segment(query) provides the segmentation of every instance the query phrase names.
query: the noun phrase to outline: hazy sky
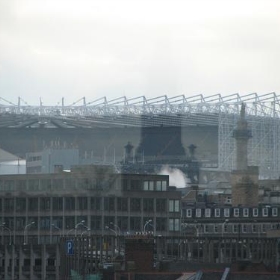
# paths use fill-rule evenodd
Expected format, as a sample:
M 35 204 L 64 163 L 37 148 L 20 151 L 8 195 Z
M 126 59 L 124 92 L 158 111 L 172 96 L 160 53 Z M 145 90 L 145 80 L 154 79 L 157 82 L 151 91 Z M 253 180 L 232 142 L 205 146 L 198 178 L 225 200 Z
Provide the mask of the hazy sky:
M 44 105 L 57 105 L 64 96 L 66 106 L 85 96 L 88 103 L 103 96 L 111 99 L 125 95 L 130 98 L 142 95 L 149 97 L 164 95 L 173 96 L 183 94 L 190 97 L 197 94 L 212 95 L 218 93 L 225 95 L 236 93 L 245 94 L 255 92 L 261 94 L 271 92 L 280 93 L 280 0 L 231 0 L 181 0 L 138 0 L 88 0 L 0 0 L 0 97 L 16 103 L 19 96 L 30 105 L 38 104 L 41 96 Z

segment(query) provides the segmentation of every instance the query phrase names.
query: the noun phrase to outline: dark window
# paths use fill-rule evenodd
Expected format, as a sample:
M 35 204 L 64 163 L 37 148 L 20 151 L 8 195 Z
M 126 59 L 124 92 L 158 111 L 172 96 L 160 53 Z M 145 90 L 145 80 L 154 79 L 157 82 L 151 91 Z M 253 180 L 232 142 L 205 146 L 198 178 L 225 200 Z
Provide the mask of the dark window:
M 104 211 L 115 211 L 115 198 L 113 197 L 105 197 L 104 200 Z
M 16 198 L 16 212 L 22 212 L 20 213 L 24 214 L 26 210 L 26 199 L 24 198 Z
M 117 224 L 119 228 L 122 232 L 126 232 L 128 229 L 128 217 L 121 217 L 123 216 L 117 218 Z
M 18 230 L 24 230 L 25 224 L 25 218 L 23 217 L 17 217 L 16 220 L 15 229 Z
M 131 217 L 130 220 L 130 230 L 133 231 L 141 231 L 141 218 L 139 217 Z
M 89 227 L 93 230 L 99 230 L 101 229 L 102 221 L 102 217 L 100 216 L 91 216 L 91 227 Z
M 67 197 L 63 198 L 65 199 L 65 210 L 72 211 L 76 210 L 75 209 L 75 198 L 73 197 Z
M 40 220 L 40 229 L 46 230 L 50 229 L 50 217 L 41 217 Z
M 141 211 L 141 199 L 139 198 L 131 198 L 130 201 L 130 210 L 133 212 L 137 212 Z
M 141 185 L 141 181 L 137 180 L 132 180 L 131 183 L 131 190 L 138 191 L 142 190 Z
M 159 231 L 166 231 L 167 229 L 167 219 L 165 218 L 156 218 L 156 230 Z
M 75 225 L 75 217 L 71 216 L 66 216 L 65 219 L 65 227 L 68 231 L 74 229 Z
M 4 201 L 4 212 L 13 212 L 14 210 L 14 198 L 5 198 Z
M 101 210 L 101 204 L 102 198 L 100 197 L 91 197 L 90 204 L 90 209 L 93 210 Z
M 31 211 L 38 211 L 38 198 L 28 198 L 28 210 Z
M 117 198 L 117 205 L 118 211 L 127 211 L 128 209 L 128 199 L 126 198 Z
M 61 197 L 53 197 L 52 201 L 53 205 L 52 208 L 53 206 L 53 211 L 62 211 L 63 209 L 63 198 Z
M 167 203 L 166 199 L 156 199 L 156 212 L 166 212 L 166 207 Z
M 40 198 L 40 210 L 43 211 L 49 211 L 50 209 L 50 198 L 48 197 L 42 197 L 44 198 Z
M 104 223 L 105 227 L 108 226 L 109 228 L 113 228 L 114 230 L 114 225 L 113 227 L 114 223 L 114 216 L 105 216 L 104 219 Z
M 154 200 L 150 198 L 145 198 L 147 199 L 143 199 L 143 211 L 152 212 L 154 211 Z
M 87 197 L 78 197 L 78 201 L 77 201 L 78 203 L 77 208 L 78 206 L 78 210 L 87 210 Z
M 125 191 L 129 190 L 128 184 L 128 180 L 126 179 L 122 179 L 121 183 L 122 185 L 122 189 Z

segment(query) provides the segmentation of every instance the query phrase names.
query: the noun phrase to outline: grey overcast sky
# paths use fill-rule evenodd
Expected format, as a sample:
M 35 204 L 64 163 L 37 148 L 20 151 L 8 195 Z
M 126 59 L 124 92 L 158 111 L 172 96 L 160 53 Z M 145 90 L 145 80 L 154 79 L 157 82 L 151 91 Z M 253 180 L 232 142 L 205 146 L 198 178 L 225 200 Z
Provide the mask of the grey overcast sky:
M 66 105 L 74 102 L 83 97 L 89 102 L 105 96 L 110 100 L 124 95 L 130 98 L 143 95 L 149 98 L 161 95 L 173 96 L 183 94 L 187 96 L 202 94 L 206 96 L 218 93 L 225 95 L 236 93 L 245 94 L 256 92 L 260 94 L 272 92 L 280 93 L 280 0 L 158 0 L 55 0 L 0 0 L 0 97 L 16 103 L 19 96 L 30 105 L 39 104 L 40 96 L 44 105 L 58 105 L 64 96 Z M 0 99 L 0 104 L 6 103 Z

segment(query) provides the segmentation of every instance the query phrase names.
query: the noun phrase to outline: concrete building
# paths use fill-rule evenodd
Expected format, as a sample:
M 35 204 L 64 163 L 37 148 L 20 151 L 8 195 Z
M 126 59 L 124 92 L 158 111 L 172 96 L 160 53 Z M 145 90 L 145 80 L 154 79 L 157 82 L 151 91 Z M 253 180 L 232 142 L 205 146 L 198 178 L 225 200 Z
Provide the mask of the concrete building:
M 4 279 L 12 279 L 16 274 L 17 279 L 47 279 L 60 279 L 58 273 L 60 257 L 57 246 L 62 237 L 69 239 L 85 236 L 114 236 L 144 233 L 150 233 L 162 236 L 179 236 L 181 220 L 181 193 L 174 187 L 169 187 L 169 177 L 165 175 L 117 174 L 113 167 L 103 166 L 82 166 L 73 168 L 70 172 L 63 172 L 48 174 L 4 175 L 0 177 L 0 240 L 3 247 L 2 257 L 5 261 L 0 262 L 0 273 Z
M 0 223 L 5 223 L 5 227 L 11 230 L 12 243 L 19 244 L 25 243 L 40 244 L 56 243 L 60 235 L 66 236 L 81 234 L 84 230 L 89 229 L 96 234 L 104 234 L 109 231 L 105 226 L 115 225 L 123 233 L 133 233 L 143 231 L 146 221 L 151 221 L 145 230 L 153 231 L 157 234 L 166 235 L 180 234 L 181 193 L 169 186 L 169 177 L 164 175 L 150 175 L 116 174 L 112 167 L 85 166 L 73 168 L 70 172 L 63 172 L 51 174 L 6 175 L 0 177 L 0 203 L 1 211 Z M 1 240 L 2 244 L 10 241 L 9 231 L 4 231 Z
M 70 170 L 72 166 L 80 164 L 79 155 L 79 150 L 76 148 L 67 148 L 59 146 L 54 146 L 43 149 L 42 151 L 29 153 L 26 156 L 26 169 L 27 173 L 54 173 L 60 170 Z

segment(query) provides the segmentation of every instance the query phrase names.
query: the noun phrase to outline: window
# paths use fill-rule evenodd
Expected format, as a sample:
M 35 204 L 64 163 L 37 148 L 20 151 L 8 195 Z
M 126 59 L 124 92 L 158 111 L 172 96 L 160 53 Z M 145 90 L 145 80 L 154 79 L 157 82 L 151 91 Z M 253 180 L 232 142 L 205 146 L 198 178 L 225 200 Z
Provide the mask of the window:
M 169 212 L 178 212 L 180 211 L 179 202 L 181 201 L 177 200 L 169 200 Z
M 104 211 L 115 211 L 115 198 L 113 197 L 105 197 L 104 200 Z
M 216 225 L 214 225 L 214 233 L 218 233 L 218 226 Z
M 244 208 L 243 211 L 243 217 L 248 217 L 249 215 L 249 209 L 248 208 Z
M 78 197 L 77 200 L 77 205 L 78 203 L 77 207 L 78 209 L 76 210 L 87 210 L 87 197 Z
M 215 210 L 215 217 L 220 217 L 220 209 L 218 208 L 216 209 Z
M 93 230 L 100 230 L 101 228 L 102 217 L 100 216 L 91 216 L 91 224 L 90 228 Z
M 117 218 L 117 225 L 120 229 L 123 232 L 127 232 L 128 230 L 128 217 L 122 216 L 121 216 Z
M 22 214 L 25 213 L 26 209 L 26 199 L 24 198 L 16 198 L 16 212 L 21 212 Z
M 204 232 L 207 233 L 209 232 L 209 225 L 204 225 Z
M 62 211 L 63 209 L 63 198 L 61 197 L 54 197 L 52 200 L 53 206 L 52 204 L 53 210 L 54 211 Z
M 206 210 L 205 208 L 205 217 L 210 218 L 211 216 L 211 209 L 207 208 Z
M 167 182 L 165 181 L 156 181 L 155 183 L 156 187 L 156 191 L 166 191 Z
M 156 231 L 166 231 L 167 227 L 166 228 L 167 223 L 167 219 L 165 218 L 156 218 Z
M 49 211 L 50 209 L 50 198 L 48 197 L 44 197 L 40 198 L 40 210 L 43 211 Z
M 12 198 L 5 198 L 4 201 L 4 212 L 14 212 L 14 199 Z
M 258 225 L 254 224 L 252 226 L 252 232 L 255 233 L 257 232 L 257 226 Z
M 180 230 L 180 226 L 179 219 L 169 219 L 169 231 L 178 231 Z
M 161 191 L 161 181 L 157 181 L 155 182 L 156 184 L 156 191 Z
M 166 211 L 166 206 L 167 202 L 166 204 L 166 199 L 156 199 L 156 212 L 161 212 L 165 213 Z
M 28 210 L 32 212 L 33 211 L 38 211 L 38 198 L 28 198 Z
M 273 217 L 277 217 L 278 215 L 278 208 L 272 208 L 272 215 Z
M 144 181 L 144 190 L 147 191 L 153 191 L 154 189 L 154 182 L 152 181 Z
M 91 197 L 90 204 L 90 209 L 93 210 L 101 210 L 101 204 L 102 198 L 100 197 Z
M 151 198 L 147 198 L 143 199 L 143 211 L 149 212 L 153 212 L 154 210 L 154 200 Z
M 247 233 L 247 224 L 242 224 L 242 231 L 243 233 Z
M 119 197 L 118 199 L 117 197 L 117 207 L 118 211 L 127 211 L 128 209 L 128 198 Z
M 167 189 L 167 181 L 162 181 L 162 191 L 166 191 Z
M 131 198 L 130 201 L 130 210 L 133 212 L 137 212 L 141 211 L 141 199 L 139 198 Z
M 196 217 L 201 217 L 201 209 L 196 209 Z
M 73 212 L 75 209 L 75 198 L 73 197 L 66 197 L 64 198 L 65 204 L 65 210 L 70 211 L 72 210 Z
M 229 217 L 230 215 L 230 209 L 229 208 L 225 208 L 224 211 L 224 217 Z
M 253 217 L 258 217 L 258 208 L 253 208 Z
M 267 217 L 268 215 L 268 208 L 266 207 L 262 209 L 262 215 L 263 217 Z
M 131 180 L 131 190 L 136 191 L 142 191 L 141 186 L 141 184 L 139 180 Z
M 234 217 L 239 217 L 239 208 L 234 208 Z
M 130 230 L 133 231 L 141 231 L 141 218 L 139 217 L 130 217 Z
M 186 214 L 187 217 L 190 218 L 192 217 L 192 209 L 187 209 Z
M 235 224 L 233 226 L 233 233 L 237 233 L 238 231 L 238 226 L 239 225 Z

